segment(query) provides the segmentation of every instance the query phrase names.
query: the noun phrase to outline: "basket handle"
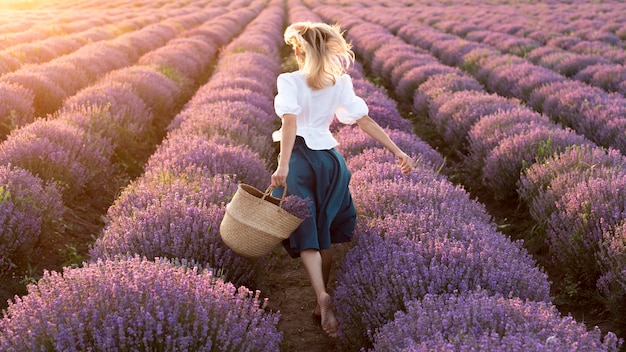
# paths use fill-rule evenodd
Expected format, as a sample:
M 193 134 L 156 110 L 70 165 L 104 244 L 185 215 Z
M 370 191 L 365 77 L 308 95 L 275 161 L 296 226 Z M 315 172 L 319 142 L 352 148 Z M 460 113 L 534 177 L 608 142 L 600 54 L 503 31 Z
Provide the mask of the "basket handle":
M 285 184 L 283 188 L 283 194 L 281 198 L 280 197 L 279 207 L 283 208 L 282 207 L 282 204 L 286 195 L 287 189 L 287 185 Z M 274 189 L 270 186 L 268 186 L 262 198 L 262 200 L 265 200 L 266 197 L 272 193 L 270 192 Z

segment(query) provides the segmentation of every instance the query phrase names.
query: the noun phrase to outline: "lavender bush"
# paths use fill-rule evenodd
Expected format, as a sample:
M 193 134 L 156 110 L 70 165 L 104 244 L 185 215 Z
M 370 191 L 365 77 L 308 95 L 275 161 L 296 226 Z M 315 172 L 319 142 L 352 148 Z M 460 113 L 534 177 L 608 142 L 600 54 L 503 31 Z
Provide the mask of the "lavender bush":
M 412 47 L 408 45 L 403 45 L 408 48 L 408 52 L 398 54 L 396 58 L 400 61 L 395 61 L 388 57 L 383 67 L 381 75 L 388 72 L 388 76 L 383 76 L 384 82 L 387 83 L 386 86 L 394 87 L 398 84 L 406 72 L 415 67 L 422 65 L 433 63 L 433 59 L 430 55 L 417 51 Z M 381 55 L 385 52 L 376 50 L 375 54 L 381 52 Z
M 32 73 L 40 77 L 44 77 L 46 78 L 55 84 L 64 92 L 66 97 L 74 95 L 77 91 L 86 86 L 91 82 L 85 71 L 81 68 L 70 62 L 64 61 L 55 61 L 57 60 L 45 64 L 33 67 L 27 66 Z M 67 78 L 71 76 L 71 80 Z
M 232 145 L 245 145 L 256 151 L 263 160 L 269 160 L 274 152 L 270 137 L 272 124 L 268 123 L 265 113 L 254 107 L 240 102 L 235 103 L 229 102 L 218 102 L 186 109 L 175 117 L 174 121 L 170 126 L 170 130 L 181 128 L 177 133 L 185 133 L 203 135 L 210 137 L 220 136 L 226 138 Z
M 626 91 L 622 91 L 622 85 L 625 80 L 626 82 L 626 69 L 623 65 L 609 64 L 599 64 L 590 66 L 577 73 L 573 78 L 586 82 L 610 92 L 617 92 L 625 95 Z
M 395 313 L 406 309 L 405 303 L 428 294 L 466 292 L 481 287 L 486 289 L 492 294 L 498 293 L 549 302 L 549 285 L 546 278 L 519 246 L 513 244 L 501 234 L 486 232 L 484 227 L 479 226 L 472 232 L 470 224 L 449 237 L 445 236 L 447 228 L 434 232 L 415 233 L 418 237 L 411 239 L 400 233 L 387 235 L 375 229 L 356 230 L 355 245 L 345 256 L 338 274 L 335 301 L 342 345 L 351 351 L 371 347 L 374 331 L 393 319 Z M 399 215 L 398 221 L 386 227 L 391 231 L 404 219 Z M 491 241 L 498 238 L 496 247 Z M 362 306 L 364 301 L 369 302 L 367 306 Z M 412 228 L 405 225 L 409 232 Z
M 241 124 L 248 126 L 251 130 L 252 136 L 249 136 L 252 140 L 256 135 L 270 135 L 276 126 L 270 122 L 277 122 L 277 117 L 273 114 L 269 114 L 257 107 L 244 101 L 214 101 L 216 102 L 190 106 L 177 114 L 169 126 L 169 130 L 171 131 L 182 126 L 185 121 L 190 120 L 185 127 L 187 131 L 206 134 L 210 136 L 218 131 L 228 132 L 226 123 Z M 235 140 L 245 141 L 247 136 L 237 136 Z M 214 128 L 212 124 L 220 125 L 224 125 L 223 128 Z M 237 128 L 233 126 L 233 131 Z
M 260 93 L 245 89 L 237 88 L 226 88 L 218 90 L 216 89 L 211 89 L 209 94 L 197 94 L 192 101 L 192 106 L 202 105 L 227 101 L 228 102 L 244 102 L 248 105 L 257 108 L 263 112 L 261 119 L 265 116 L 272 116 L 274 111 L 272 100 Z
M 489 90 L 507 97 L 520 99 L 527 101 L 534 90 L 548 83 L 565 81 L 565 78 L 551 70 L 528 63 L 519 63 L 521 64 L 499 66 L 493 69 L 490 73 L 487 80 L 486 85 Z
M 462 188 L 454 185 L 442 176 L 437 174 L 433 170 L 426 167 L 419 167 L 415 169 L 408 175 L 403 175 L 396 164 L 389 162 L 378 162 L 374 160 L 363 162 L 369 156 L 364 154 L 361 161 L 359 157 L 351 158 L 348 163 L 350 167 L 355 163 L 359 163 L 364 166 L 353 172 L 351 191 L 359 213 L 368 217 L 385 217 L 395 213 L 407 213 L 418 212 L 422 209 L 431 209 L 447 213 L 446 207 L 454 205 L 455 211 L 463 210 L 463 216 L 470 218 L 479 219 L 486 222 L 490 219 L 485 210 L 483 205 L 470 199 L 469 194 Z
M 139 117 L 135 122 L 131 103 L 121 111 L 117 108 L 112 108 L 111 104 L 92 104 L 88 103 L 85 105 L 74 105 L 64 108 L 53 116 L 57 119 L 82 130 L 89 134 L 102 137 L 110 141 L 111 155 L 112 162 L 131 174 L 139 174 L 145 160 L 153 150 L 153 146 L 157 143 L 155 131 L 149 122 Z M 142 120 L 149 125 L 141 125 Z
M 518 194 L 528 205 L 531 216 L 539 223 L 543 224 L 547 221 L 547 217 L 555 211 L 555 199 L 560 196 L 571 191 L 571 186 L 592 178 L 600 178 L 615 177 L 613 170 L 617 173 L 626 173 L 626 157 L 614 149 L 605 149 L 590 145 L 572 146 L 567 148 L 561 153 L 557 153 L 543 162 L 534 164 L 524 171 L 518 183 Z M 563 182 L 557 180 L 567 178 L 567 181 Z M 560 185 L 566 188 L 560 189 L 556 185 Z
M 619 224 L 626 216 L 626 173 L 622 172 L 613 177 L 593 177 L 575 184 L 570 183 L 569 187 L 575 189 L 575 192 L 565 192 L 555 197 L 555 211 L 551 213 L 547 225 L 547 242 L 554 261 L 562 266 L 568 279 L 577 284 L 577 289 L 588 289 L 595 286 L 600 273 L 600 269 L 597 262 L 591 253 L 597 253 L 604 233 Z M 553 182 L 556 190 L 564 187 Z
M 524 131 L 502 139 L 499 145 L 494 148 L 485 159 L 485 164 L 482 171 L 483 183 L 493 191 L 497 199 L 505 199 L 516 196 L 516 184 L 524 169 L 537 162 L 541 162 L 546 159 L 572 145 L 591 145 L 590 141 L 568 129 L 547 129 L 542 126 L 537 128 Z
M 41 119 L 12 132 L 4 143 L 0 144 L 0 163 L 5 164 L 9 163 L 27 170 L 47 182 L 55 182 L 60 186 L 66 203 L 89 191 L 104 189 L 108 183 L 113 170 L 111 166 L 111 156 L 112 148 L 108 140 L 87 133 L 60 120 L 49 120 Z
M 604 300 L 605 305 L 611 317 L 616 320 L 621 333 L 626 330 L 626 326 L 622 320 L 622 318 L 626 312 L 626 226 L 626 220 L 622 220 L 621 223 L 603 233 L 603 241 L 597 254 L 598 262 L 602 269 L 602 276 L 598 279 L 597 288 Z
M 520 102 L 493 94 L 488 94 L 478 91 L 461 91 L 448 94 L 440 95 L 431 102 L 431 109 L 430 116 L 436 128 L 442 135 L 447 143 L 451 145 L 451 148 L 465 150 L 467 147 L 467 135 L 474 123 L 484 116 L 495 113 L 499 111 L 505 111 L 517 108 Z
M 413 99 L 413 112 L 417 114 L 427 115 L 429 111 L 438 111 L 435 107 L 430 107 L 431 102 L 435 100 L 439 95 L 454 93 L 460 91 L 484 91 L 484 88 L 472 77 L 466 74 L 452 73 L 447 74 L 440 74 L 434 75 L 427 79 L 415 92 Z M 439 100 L 440 104 L 444 101 Z
M 102 81 L 107 81 L 131 84 L 134 93 L 136 93 L 152 112 L 159 128 L 163 128 L 172 116 L 177 106 L 182 103 L 182 99 L 187 92 L 184 85 L 180 82 L 176 82 L 157 70 L 155 66 L 142 66 L 136 65 L 109 73 Z
M 426 65 L 416 67 L 407 71 L 398 82 L 397 86 L 394 88 L 396 95 L 400 101 L 411 103 L 415 90 L 419 88 L 420 85 L 433 75 L 440 74 L 450 74 L 459 72 L 458 68 L 453 68 L 437 63 L 433 63 Z
M 549 118 L 526 108 L 519 107 L 511 110 L 501 111 L 483 117 L 472 126 L 468 133 L 468 146 L 469 154 L 464 162 L 464 166 L 477 181 L 478 185 L 482 183 L 482 171 L 487 157 L 503 140 L 511 136 L 532 130 L 541 129 L 556 129 L 558 126 L 551 122 Z
M 219 205 L 228 203 L 238 188 L 238 181 L 235 177 L 220 174 L 214 175 L 207 174 L 204 169 L 194 166 L 190 166 L 178 172 L 174 172 L 170 170 L 162 170 L 158 173 L 148 173 L 130 182 L 107 211 L 107 220 L 114 220 L 120 217 L 132 217 L 135 210 L 144 209 L 166 195 L 170 194 L 180 200 L 184 200 L 194 205 L 209 204 Z
M 61 218 L 65 211 L 59 188 L 53 183 L 44 183 L 41 179 L 22 169 L 9 164 L 0 166 L 0 275 L 6 273 L 16 262 L 29 260 L 37 244 L 44 239 L 48 239 L 61 229 Z
M 240 284 L 250 285 L 254 276 L 254 266 L 228 249 L 219 236 L 219 225 L 224 216 L 224 205 L 212 204 L 194 194 L 194 184 L 178 185 L 182 192 L 159 193 L 159 186 L 152 187 L 154 199 L 143 207 L 132 208 L 126 215 L 112 218 L 90 250 L 90 254 L 93 259 L 110 259 L 118 255 L 137 254 L 148 258 L 161 257 L 185 259 L 213 268 L 228 281 Z
M 428 164 L 437 169 L 444 164 L 444 160 L 442 156 L 425 142 L 418 138 L 415 134 L 395 129 L 385 129 L 386 132 L 395 143 L 405 152 L 420 161 L 420 163 Z M 340 129 L 335 136 L 339 143 L 338 149 L 347 160 L 364 152 L 369 149 L 383 149 L 382 145 L 355 126 L 347 126 Z M 383 153 L 388 155 L 384 160 L 393 159 L 391 162 L 396 161 L 396 157 L 385 149 Z
M 626 100 L 614 93 L 607 93 L 596 87 L 587 86 L 581 82 L 573 81 L 564 81 L 546 85 L 534 91 L 529 99 L 529 105 L 585 136 L 595 143 L 607 147 L 612 147 L 621 151 L 626 151 L 626 136 L 618 131 L 626 129 Z
M 496 351 L 502 350 L 519 351 L 618 351 L 622 343 L 612 332 L 603 337 L 598 327 L 590 330 L 570 317 L 562 317 L 554 305 L 543 302 L 536 302 L 498 295 L 491 295 L 484 290 L 465 294 L 444 294 L 438 295 L 428 294 L 423 299 L 408 302 L 406 312 L 398 312 L 393 321 L 380 328 L 376 333 L 373 351 L 473 351 L 477 350 Z
M 20 85 L 31 92 L 34 97 L 33 105 L 35 110 L 35 116 L 43 116 L 54 111 L 60 107 L 64 98 L 66 97 L 66 93 L 54 82 L 47 77 L 36 73 L 26 67 L 17 71 L 6 74 L 0 78 L 0 82 Z
M 109 128 L 114 131 L 103 130 L 104 134 L 114 139 L 117 131 L 123 134 L 113 140 L 120 142 L 133 136 L 142 135 L 148 136 L 151 132 L 153 116 L 149 108 L 143 100 L 139 97 L 130 83 L 124 82 L 112 82 L 102 82 L 88 87 L 82 90 L 78 93 L 65 101 L 61 113 L 74 110 L 83 106 L 97 106 L 106 107 L 111 113 L 113 120 Z M 122 132 L 126 132 L 125 136 Z
M 34 96 L 32 92 L 18 84 L 8 83 L 0 83 L 0 138 L 3 139 L 14 129 L 24 125 L 33 121 L 35 112 L 33 104 L 34 102 Z
M 265 312 L 266 300 L 261 299 L 259 291 L 253 292 L 244 287 L 238 288 L 214 276 L 211 271 L 159 259 L 152 261 L 143 260 L 136 256 L 125 260 L 118 259 L 89 263 L 80 268 L 65 268 L 63 273 L 46 271 L 37 285 L 30 285 L 28 294 L 10 303 L 0 323 L 0 347 L 3 351 L 40 350 L 50 349 L 68 351 L 101 350 L 118 350 L 269 351 L 278 351 L 283 335 L 276 329 L 280 314 Z
M 204 77 L 211 59 L 215 57 L 217 49 L 212 43 L 192 38 L 176 38 L 169 42 L 165 45 L 142 56 L 138 63 L 141 65 L 155 65 L 172 67 L 182 76 L 196 80 Z
M 147 174 L 158 175 L 162 169 L 177 173 L 189 166 L 197 166 L 203 169 L 207 176 L 220 174 L 237 175 L 237 179 L 260 189 L 266 187 L 270 176 L 265 163 L 260 159 L 258 154 L 246 146 L 236 145 L 224 138 L 220 139 L 212 138 L 202 135 L 190 135 L 174 131 L 160 146 L 156 152 L 152 154 L 145 167 Z

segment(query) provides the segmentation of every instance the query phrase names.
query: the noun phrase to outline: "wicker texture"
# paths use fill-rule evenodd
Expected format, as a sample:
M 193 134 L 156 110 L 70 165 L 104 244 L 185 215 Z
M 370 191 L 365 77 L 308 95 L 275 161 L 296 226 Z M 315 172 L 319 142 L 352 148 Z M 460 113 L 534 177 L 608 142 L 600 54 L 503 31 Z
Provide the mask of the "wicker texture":
M 271 197 L 269 187 L 264 193 L 252 186 L 241 183 L 232 199 L 227 205 L 225 214 L 220 226 L 220 235 L 225 244 L 237 254 L 250 258 L 258 258 L 267 254 L 283 240 L 288 238 L 293 231 L 301 224 L 303 220 L 282 209 L 282 202 L 286 193 L 286 186 L 282 198 Z

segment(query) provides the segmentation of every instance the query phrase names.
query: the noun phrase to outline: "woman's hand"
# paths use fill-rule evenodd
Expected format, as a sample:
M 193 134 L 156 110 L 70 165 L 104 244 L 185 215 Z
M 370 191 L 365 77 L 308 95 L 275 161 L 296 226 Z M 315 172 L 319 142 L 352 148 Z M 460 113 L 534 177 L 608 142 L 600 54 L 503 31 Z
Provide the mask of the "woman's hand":
M 286 186 L 286 180 L 289 170 L 289 168 L 285 166 L 279 166 L 276 170 L 271 176 L 271 179 L 270 188 L 276 188 L 280 186 Z
M 413 160 L 410 156 L 403 152 L 400 152 L 395 155 L 400 163 L 401 170 L 404 174 L 408 174 L 415 165 L 415 163 Z

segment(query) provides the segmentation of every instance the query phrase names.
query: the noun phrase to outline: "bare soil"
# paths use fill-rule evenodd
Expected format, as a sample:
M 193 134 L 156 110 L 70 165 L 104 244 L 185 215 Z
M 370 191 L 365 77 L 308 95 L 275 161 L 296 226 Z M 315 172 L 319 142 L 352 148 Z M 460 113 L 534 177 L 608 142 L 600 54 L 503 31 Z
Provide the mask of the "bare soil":
M 280 245 L 273 252 L 266 271 L 262 276 L 259 283 L 262 294 L 269 299 L 269 308 L 273 311 L 280 311 L 281 317 L 277 328 L 283 333 L 284 340 L 281 346 L 281 351 L 286 352 L 340 351 L 336 339 L 328 337 L 321 328 L 320 319 L 312 314 L 315 307 L 315 297 L 304 268 L 299 258 L 295 259 L 290 257 Z M 333 266 L 330 277 L 329 288 L 331 295 L 336 283 L 336 273 L 342 259 L 350 244 L 333 245 Z

